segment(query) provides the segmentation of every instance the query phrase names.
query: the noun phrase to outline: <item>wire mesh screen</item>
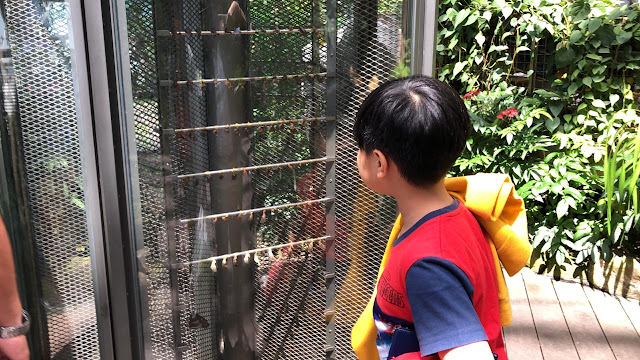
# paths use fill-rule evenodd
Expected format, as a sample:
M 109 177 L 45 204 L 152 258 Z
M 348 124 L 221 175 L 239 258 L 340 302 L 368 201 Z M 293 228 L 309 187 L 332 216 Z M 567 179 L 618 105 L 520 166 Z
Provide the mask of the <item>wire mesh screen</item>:
M 127 0 L 127 16 L 144 241 L 144 261 L 148 271 L 148 300 L 151 359 L 252 359 L 353 358 L 349 340 L 350 328 L 367 301 L 374 284 L 377 267 L 395 211 L 394 203 L 368 192 L 361 184 L 355 168 L 356 149 L 351 136 L 352 120 L 361 101 L 378 83 L 398 74 L 408 56 L 402 28 L 403 1 L 373 1 L 297 0 L 275 1 Z
M 38 273 L 42 294 L 41 302 L 45 315 L 49 356 L 58 359 L 90 359 L 100 357 L 92 272 L 81 160 L 81 150 L 71 61 L 69 7 L 66 1 L 5 0 L 3 4 L 3 23 L 11 50 L 3 52 L 3 71 L 11 72 L 11 63 L 16 74 L 6 74 L 9 82 L 3 84 L 4 116 L 19 118 L 23 147 L 25 184 L 27 189 L 32 230 L 38 254 L 37 261 Z
M 381 83 L 397 76 L 406 76 L 407 60 L 410 56 L 406 29 L 407 1 L 375 0 L 338 0 L 338 44 L 337 53 L 338 105 L 337 150 L 336 218 L 344 222 L 349 261 L 337 262 L 336 275 L 339 288 L 336 303 L 336 350 L 338 359 L 355 359 L 350 342 L 351 328 L 369 300 L 375 285 L 378 268 L 396 213 L 395 203 L 392 199 L 373 193 L 363 185 L 358 176 L 356 165 L 357 145 L 352 136 L 353 122 L 358 108 L 367 95 Z

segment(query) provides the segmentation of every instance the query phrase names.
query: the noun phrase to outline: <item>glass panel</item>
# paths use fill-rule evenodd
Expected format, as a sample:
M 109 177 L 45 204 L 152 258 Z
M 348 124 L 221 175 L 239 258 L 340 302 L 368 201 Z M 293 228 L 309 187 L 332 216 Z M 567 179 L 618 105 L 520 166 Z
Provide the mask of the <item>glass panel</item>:
M 34 336 L 43 336 L 43 354 L 32 347 L 33 355 L 39 358 L 74 359 L 91 359 L 100 357 L 94 290 L 88 216 L 86 210 L 85 177 L 83 173 L 77 92 L 77 75 L 73 57 L 76 56 L 71 35 L 70 6 L 68 1 L 4 0 L 0 22 L 2 61 L 2 132 L 8 136 L 2 147 L 3 157 L 11 159 L 9 171 L 15 193 L 13 199 L 19 208 L 17 218 L 25 227 L 23 234 L 32 238 L 13 239 L 14 245 L 24 254 L 35 254 L 35 274 L 21 274 L 26 284 L 31 311 L 34 316 L 33 332 L 43 332 Z M 19 261 L 27 263 L 32 259 L 24 258 Z
M 134 115 L 127 127 L 135 133 L 137 188 L 142 221 L 135 233 L 141 234 L 139 256 L 145 270 L 143 314 L 148 312 L 147 358 L 250 359 L 354 358 L 349 341 L 349 329 L 366 303 L 375 282 L 378 258 L 369 254 L 382 253 L 389 228 L 395 216 L 395 204 L 387 198 L 378 198 L 361 186 L 355 168 L 355 145 L 351 138 L 352 119 L 362 99 L 382 81 L 409 74 L 407 0 L 354 1 L 296 0 L 274 1 L 252 0 L 125 0 Z
M 385 0 L 337 0 L 338 7 L 337 90 L 338 117 L 337 136 L 337 203 L 336 218 L 345 222 L 343 228 L 349 261 L 337 261 L 336 266 L 336 278 L 339 287 L 336 302 L 336 359 L 356 359 L 351 347 L 350 336 L 351 328 L 369 300 L 376 282 L 377 272 L 396 213 L 395 201 L 391 198 L 375 194 L 363 185 L 359 177 L 356 165 L 357 145 L 353 138 L 352 131 L 356 112 L 367 95 L 380 84 L 393 78 L 408 76 L 410 67 L 410 40 L 408 34 L 411 24 L 408 8 L 415 1 Z

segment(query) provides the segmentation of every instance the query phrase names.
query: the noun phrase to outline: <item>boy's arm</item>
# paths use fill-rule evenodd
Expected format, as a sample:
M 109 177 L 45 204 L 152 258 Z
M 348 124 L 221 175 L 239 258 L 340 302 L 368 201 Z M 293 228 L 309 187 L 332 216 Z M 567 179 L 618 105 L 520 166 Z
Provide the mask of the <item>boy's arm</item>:
M 0 218 L 0 310 L 0 326 L 17 326 L 22 324 L 22 306 L 18 294 L 14 267 L 13 256 L 8 235 L 1 217 Z M 0 339 L 0 358 L 6 357 L 12 360 L 23 359 L 29 359 L 29 352 L 26 337 L 22 335 L 12 338 Z
M 447 360 L 454 359 L 485 358 L 480 356 L 483 344 L 488 355 L 488 360 L 493 358 L 487 342 L 487 336 L 477 314 L 472 302 L 473 286 L 464 272 L 450 261 L 435 257 L 428 257 L 417 261 L 409 268 L 405 279 L 407 295 L 420 348 L 421 355 L 439 354 L 441 358 L 447 355 Z M 467 354 L 472 351 L 474 356 L 470 357 L 457 354 Z
M 441 360 L 465 360 L 469 359 L 486 360 L 494 360 L 493 355 L 487 341 L 479 341 L 481 342 L 476 342 L 440 352 L 438 354 Z

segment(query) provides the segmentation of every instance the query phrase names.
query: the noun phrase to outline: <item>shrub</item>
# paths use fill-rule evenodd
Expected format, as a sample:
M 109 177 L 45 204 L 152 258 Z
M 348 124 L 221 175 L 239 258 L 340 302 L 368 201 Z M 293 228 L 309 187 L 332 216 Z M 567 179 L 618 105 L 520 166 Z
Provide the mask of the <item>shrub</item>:
M 558 272 L 569 264 L 577 265 L 576 275 L 599 258 L 610 259 L 612 255 L 637 248 L 637 184 L 640 173 L 640 138 L 637 133 L 640 120 L 638 97 L 640 73 L 640 5 L 620 6 L 614 1 L 603 0 L 579 1 L 537 0 L 510 1 L 498 0 L 461 1 L 445 0 L 440 2 L 437 60 L 439 78 L 458 88 L 469 108 L 474 130 L 465 153 L 453 169 L 453 173 L 504 172 L 511 176 L 529 209 L 529 230 L 534 249 L 534 259 L 541 258 L 547 271 Z

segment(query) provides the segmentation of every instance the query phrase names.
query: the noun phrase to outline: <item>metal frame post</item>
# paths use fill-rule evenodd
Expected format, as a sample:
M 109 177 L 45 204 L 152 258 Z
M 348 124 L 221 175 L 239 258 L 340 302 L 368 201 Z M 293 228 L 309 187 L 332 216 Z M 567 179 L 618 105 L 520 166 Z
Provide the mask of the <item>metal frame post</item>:
M 108 296 L 111 317 L 112 337 L 113 358 L 122 359 L 143 358 L 143 345 L 142 316 L 136 252 L 134 219 L 135 177 L 132 173 L 132 158 L 128 146 L 131 133 L 127 126 L 131 115 L 130 80 L 128 69 L 128 53 L 126 37 L 126 23 L 122 23 L 124 7 L 122 0 L 104 0 L 97 4 L 89 4 L 78 0 L 84 16 L 87 65 L 89 69 L 90 95 L 94 141 L 103 236 L 108 286 L 108 293 L 100 296 Z
M 176 228 L 178 221 L 175 216 L 174 191 L 174 182 L 165 180 L 163 187 L 163 192 L 165 209 L 166 231 L 168 256 L 167 263 L 171 296 L 172 325 L 173 329 L 173 348 L 176 360 L 183 359 L 183 352 L 188 349 L 182 342 L 182 327 L 180 321 L 183 312 L 186 308 L 186 304 L 180 304 L 179 297 L 177 239 Z M 163 134 L 161 141 L 161 157 L 163 178 L 168 179 L 173 173 L 171 166 L 171 138 Z M 160 92 L 158 99 L 160 122 L 161 130 L 172 128 L 168 106 L 169 96 L 168 90 Z M 160 22 L 156 16 L 183 16 L 179 1 L 163 0 L 159 2 L 172 9 L 172 14 L 157 14 L 158 3 L 154 1 L 154 23 Z M 159 74 L 161 69 L 167 66 L 166 57 L 161 51 L 169 51 L 169 45 L 159 46 L 156 38 L 156 64 Z M 162 79 L 158 78 L 158 89 L 162 80 L 172 81 L 170 79 Z M 178 76 L 167 71 L 168 76 Z
M 438 11 L 438 0 L 412 0 L 410 8 L 412 21 L 411 30 L 411 73 L 415 75 L 421 74 L 431 76 L 436 76 L 436 51 L 435 49 L 436 43 Z
M 326 359 L 336 359 L 335 344 L 335 302 L 336 294 L 335 271 L 335 200 L 327 203 L 326 208 L 326 235 L 330 237 L 326 241 L 326 271 L 325 275 L 326 287 L 326 309 L 325 318 L 327 322 L 326 329 L 326 342 L 325 355 Z M 326 38 L 327 46 L 327 65 L 326 96 L 327 116 L 336 118 L 337 114 L 336 54 L 337 30 L 336 0 L 327 0 L 326 6 L 327 26 Z M 327 136 L 326 149 L 326 156 L 330 159 L 335 159 L 336 153 L 336 121 L 328 121 L 326 125 Z M 335 199 L 335 161 L 327 161 L 326 170 L 326 198 Z
M 87 64 L 87 55 L 88 49 L 85 49 L 85 32 L 83 21 L 82 5 L 80 0 L 71 0 L 69 3 L 71 22 L 70 46 L 73 50 L 71 54 L 72 71 L 76 74 L 73 80 L 76 99 L 80 148 L 86 212 L 92 273 L 94 284 L 95 308 L 98 325 L 98 335 L 101 359 L 113 359 L 114 355 L 109 290 L 105 257 L 105 243 L 101 215 L 100 192 L 98 184 L 98 170 L 94 145 L 95 144 L 90 92 L 90 83 Z

